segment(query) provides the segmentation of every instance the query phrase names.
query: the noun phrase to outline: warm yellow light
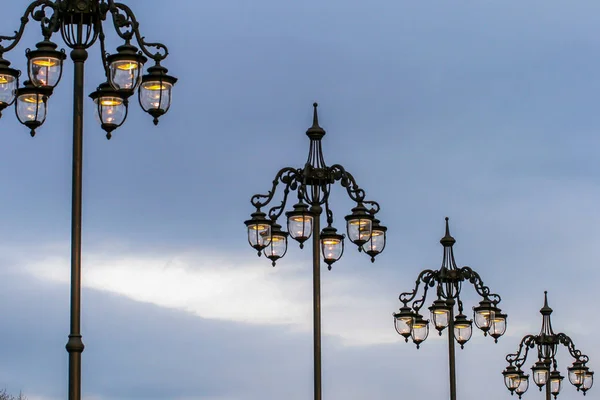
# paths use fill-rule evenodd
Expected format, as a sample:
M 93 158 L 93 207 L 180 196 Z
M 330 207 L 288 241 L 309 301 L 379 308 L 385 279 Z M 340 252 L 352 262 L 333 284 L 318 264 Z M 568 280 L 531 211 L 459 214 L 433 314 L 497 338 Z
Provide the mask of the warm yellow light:
M 28 96 L 22 96 L 21 95 L 20 100 L 25 102 L 27 103 L 38 104 L 43 102 L 43 98 L 40 96 L 34 95 L 30 95 Z
M 13 82 L 15 78 L 13 76 L 7 75 L 0 75 L 0 84 L 5 84 Z
M 58 60 L 53 58 L 37 58 L 32 60 L 32 63 L 37 66 L 46 67 L 53 67 L 57 65 L 58 64 Z
M 442 314 L 446 314 L 449 312 L 446 310 L 434 310 L 434 312 L 433 310 L 434 314 L 440 315 Z
M 273 236 L 272 238 L 272 242 L 280 242 L 285 240 L 285 238 L 281 236 Z
M 293 222 L 306 223 L 307 223 L 311 222 L 312 218 L 313 217 L 303 216 L 295 216 L 290 218 Z
M 159 82 L 150 82 L 146 84 L 144 86 L 145 90 L 156 91 L 168 89 L 166 85 Z
M 122 100 L 113 98 L 102 98 L 100 104 L 103 106 L 117 106 L 122 104 Z
M 353 225 L 358 225 L 363 226 L 367 225 L 370 221 L 366 219 L 352 219 L 354 220 L 350 220 L 350 224 Z
M 260 230 L 260 231 L 264 230 L 268 228 L 268 225 L 264 224 L 257 224 L 253 225 L 250 225 L 250 229 L 256 230 Z
M 383 235 L 383 231 L 375 230 L 372 231 L 372 236 L 374 236 L 374 237 Z
M 463 324 L 455 324 L 455 327 L 458 329 L 467 329 L 471 326 L 470 325 L 462 323 Z
M 131 70 L 138 69 L 138 63 L 136 62 L 125 62 L 121 64 L 116 65 L 117 69 L 124 70 Z
M 333 245 L 337 245 L 341 242 L 340 241 L 339 239 L 324 239 L 323 242 L 324 245 L 332 246 Z

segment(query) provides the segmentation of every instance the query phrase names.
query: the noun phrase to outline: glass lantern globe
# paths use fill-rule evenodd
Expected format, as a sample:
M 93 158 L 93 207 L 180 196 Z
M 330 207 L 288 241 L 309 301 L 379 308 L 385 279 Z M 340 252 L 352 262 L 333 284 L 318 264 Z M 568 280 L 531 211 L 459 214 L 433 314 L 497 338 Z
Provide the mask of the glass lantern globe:
M 37 87 L 45 87 L 53 89 L 59 82 L 61 78 L 63 69 L 63 62 L 66 58 L 65 50 L 57 51 L 57 45 L 49 40 L 45 40 L 36 44 L 36 50 L 27 50 L 26 55 L 28 62 L 28 76 L 31 83 Z
M 276 265 L 276 261 L 281 258 L 286 254 L 287 250 L 287 238 L 289 234 L 286 232 L 281 230 L 281 225 L 274 223 L 271 228 L 271 239 L 269 244 L 264 248 L 263 252 L 267 258 L 271 260 L 273 267 Z
M 490 336 L 492 336 L 497 344 L 498 338 L 502 336 L 506 331 L 506 325 L 507 315 L 502 313 L 498 308 L 498 312 L 495 312 L 491 320 L 491 329 L 489 330 Z
M 140 53 L 136 47 L 127 42 L 123 45 L 118 47 L 116 54 L 107 55 L 107 62 L 109 66 L 109 82 L 113 89 L 118 90 L 122 90 L 135 91 L 141 82 L 141 73 L 144 64 L 148 59 Z
M 429 331 L 429 320 L 424 320 L 421 315 L 417 313 L 414 318 L 412 324 L 411 334 L 413 342 L 417 345 L 417 349 L 420 348 L 420 344 L 427 338 Z
M 562 382 L 564 378 L 560 373 L 560 372 L 555 369 L 555 370 L 550 373 L 549 381 L 551 394 L 556 398 L 560 392 L 562 387 Z
M 472 321 L 467 319 L 465 315 L 461 313 L 455 318 L 454 325 L 454 335 L 456 340 L 461 346 L 461 348 L 464 348 L 464 344 L 471 338 L 472 332 Z
M 45 122 L 47 111 L 47 100 L 52 93 L 52 89 L 45 87 L 35 87 L 29 81 L 25 81 L 23 87 L 17 89 L 16 96 L 16 112 L 19 122 L 26 126 L 31 130 L 30 133 L 32 137 L 35 135 L 35 130 Z
M 107 81 L 98 86 L 96 91 L 90 94 L 91 97 L 96 105 L 96 118 L 100 123 L 102 128 L 106 133 L 107 140 L 112 137 L 112 132 L 123 124 L 126 119 L 128 111 L 128 96 L 131 94 L 124 91 L 114 90 Z
M 523 371 L 519 371 L 520 373 L 520 381 L 519 385 L 516 389 L 515 392 L 519 397 L 521 400 L 521 396 L 528 390 L 529 384 L 529 375 L 524 374 Z
M 583 383 L 580 389 L 584 394 L 593 386 L 593 376 L 594 372 L 587 370 L 584 376 Z
M 579 390 L 582 385 L 583 385 L 587 375 L 589 372 L 589 368 L 581 361 L 578 360 L 573 363 L 573 365 L 568 368 L 568 376 L 570 383 L 576 387 Z
M 508 390 L 512 393 L 519 387 L 521 380 L 521 375 L 515 366 L 510 365 L 502 373 L 504 377 L 504 383 Z
M 12 105 L 16 98 L 16 91 L 18 87 L 18 80 L 20 73 L 18 70 L 10 68 L 10 62 L 4 59 L 0 55 L 0 118 L 2 110 Z
M 398 334 L 404 337 L 406 342 L 408 342 L 408 338 L 411 337 L 414 315 L 411 308 L 405 306 L 400 308 L 400 312 L 393 314 L 394 318 L 394 322 L 395 328 Z
M 492 325 L 495 313 L 500 311 L 488 298 L 484 298 L 477 307 L 473 307 L 474 315 L 474 320 L 476 327 L 483 331 L 484 335 L 487 335 L 487 333 L 490 329 Z
M 171 103 L 171 95 L 172 89 L 177 81 L 177 78 L 167 75 L 168 70 L 157 63 L 155 66 L 148 68 L 148 74 L 143 75 L 139 92 L 138 91 L 140 105 L 144 111 L 154 117 L 154 124 L 158 125 L 158 119 L 169 110 Z
M 363 248 L 368 255 L 371 256 L 371 261 L 374 262 L 376 256 L 381 253 L 384 249 L 386 244 L 386 235 L 387 227 L 380 225 L 380 221 L 378 219 L 374 218 L 372 222 L 372 228 L 370 241 L 367 244 L 363 245 Z
M 331 265 L 335 262 L 340 259 L 343 253 L 344 247 L 344 235 L 338 234 L 336 229 L 331 226 L 327 226 L 329 227 L 324 228 L 320 235 L 321 247 L 323 257 L 328 266 L 328 269 L 331 270 Z
M 286 213 L 288 225 L 288 231 L 291 237 L 300 243 L 300 247 L 303 248 L 303 243 L 311 237 L 313 228 L 313 216 L 310 214 L 309 207 L 301 201 L 293 206 L 293 210 Z
M 249 244 L 258 251 L 258 255 L 260 256 L 263 249 L 265 249 L 271 243 L 271 230 L 272 222 L 266 218 L 266 214 L 260 211 L 257 211 L 251 214 L 251 219 L 244 222 L 247 227 Z
M 351 242 L 358 246 L 359 250 L 371 239 L 373 217 L 368 212 L 362 203 L 358 203 L 357 206 L 352 209 L 352 214 L 346 216 L 348 237 Z
M 548 382 L 550 374 L 550 368 L 549 364 L 541 360 L 536 362 L 532 369 L 534 383 L 541 389 L 544 385 Z
M 431 307 L 429 307 L 434 325 L 435 329 L 438 330 L 440 336 L 442 335 L 442 331 L 448 326 L 451 308 L 444 299 L 439 298 L 434 301 Z

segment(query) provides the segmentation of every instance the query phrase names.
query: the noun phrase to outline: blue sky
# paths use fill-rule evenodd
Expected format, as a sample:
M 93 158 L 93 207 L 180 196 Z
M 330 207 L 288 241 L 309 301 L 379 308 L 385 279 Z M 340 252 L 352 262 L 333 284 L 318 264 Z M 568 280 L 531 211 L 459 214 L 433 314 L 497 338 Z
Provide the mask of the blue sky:
M 432 334 L 418 351 L 394 332 L 391 314 L 399 307 L 398 294 L 411 289 L 420 270 L 440 266 L 444 216 L 450 216 L 457 263 L 472 266 L 502 299 L 501 307 L 509 314 L 507 333 L 497 345 L 477 332 L 458 356 L 458 389 L 462 399 L 509 399 L 501 378 L 505 354 L 515 351 L 522 335 L 539 332 L 543 291 L 548 289 L 555 330 L 569 334 L 597 368 L 600 355 L 592 339 L 600 326 L 593 313 L 600 255 L 599 170 L 600 129 L 597 31 L 600 3 L 591 0 L 463 1 L 245 1 L 134 0 L 125 2 L 135 11 L 145 37 L 168 44 L 171 54 L 165 64 L 177 78 L 172 109 L 156 127 L 134 102 L 127 121 L 108 142 L 94 117 L 91 99 L 85 102 L 82 332 L 85 345 L 82 374 L 84 399 L 263 400 L 312 398 L 311 270 L 309 248 L 301 252 L 294 243 L 275 269 L 248 246 L 243 223 L 252 211 L 250 196 L 267 191 L 276 172 L 284 166 L 300 167 L 306 159 L 313 101 L 319 101 L 326 163 L 344 165 L 382 209 L 381 220 L 388 228 L 388 246 L 375 264 L 349 248 L 331 272 L 322 271 L 324 398 L 356 400 L 410 397 L 447 398 L 447 342 Z M 33 140 L 8 109 L 0 120 L 1 149 L 0 250 L 0 386 L 13 393 L 24 392 L 30 400 L 59 400 L 67 397 L 67 354 L 64 348 L 68 336 L 71 154 L 72 65 L 68 60 L 62 80 L 50 101 L 47 121 Z M 25 68 L 24 50 L 40 40 L 39 29 L 31 23 L 20 46 L 4 56 L 17 68 Z M 28 1 L 13 1 L 3 4 L 1 34 L 12 33 Z M 86 93 L 92 92 L 102 79 L 97 45 L 86 64 Z M 342 190 L 332 193 L 337 229 L 352 206 Z M 472 289 L 463 288 L 467 310 L 479 301 Z M 559 398 L 569 400 L 582 396 L 568 383 Z M 571 362 L 564 349 L 559 354 L 562 375 Z M 112 34 L 107 47 L 111 52 L 120 44 Z M 525 398 L 542 398 L 532 387 Z

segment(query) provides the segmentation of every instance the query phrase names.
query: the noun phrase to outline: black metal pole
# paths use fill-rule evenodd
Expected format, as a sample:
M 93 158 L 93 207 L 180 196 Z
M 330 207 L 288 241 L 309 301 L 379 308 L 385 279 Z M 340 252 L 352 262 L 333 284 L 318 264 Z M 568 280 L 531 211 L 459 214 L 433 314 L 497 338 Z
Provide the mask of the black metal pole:
M 548 379 L 548 381 L 546 383 L 546 400 L 551 400 L 551 392 L 550 379 Z
M 71 57 L 74 63 L 73 144 L 72 195 L 72 221 L 71 244 L 71 295 L 70 328 L 69 338 L 66 348 L 69 354 L 69 400 L 81 400 L 81 354 L 84 348 L 80 331 L 80 303 L 81 281 L 81 225 L 82 203 L 82 174 L 83 140 L 83 111 L 84 89 L 84 64 L 88 54 L 84 48 L 74 48 L 71 53 Z
M 313 331 L 314 335 L 313 339 L 314 347 L 314 400 L 322 400 L 321 369 L 321 313 L 320 290 L 320 217 L 322 209 L 318 204 L 311 207 L 311 212 L 313 215 L 313 300 Z
M 452 299 L 447 301 L 450 307 L 449 318 L 448 330 L 449 350 L 449 367 L 450 389 L 450 400 L 456 400 L 456 377 L 455 354 L 454 324 L 454 307 L 455 301 Z

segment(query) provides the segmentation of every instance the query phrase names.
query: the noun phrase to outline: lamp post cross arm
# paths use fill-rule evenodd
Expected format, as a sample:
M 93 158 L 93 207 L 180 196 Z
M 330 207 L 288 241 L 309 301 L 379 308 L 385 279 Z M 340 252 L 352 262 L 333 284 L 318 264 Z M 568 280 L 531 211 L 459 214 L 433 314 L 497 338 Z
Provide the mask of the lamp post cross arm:
M 409 302 L 414 300 L 417 295 L 420 285 L 424 283 L 424 293 L 422 298 L 413 302 L 413 307 L 417 311 L 421 308 L 426 298 L 428 288 L 434 286 L 437 280 L 438 271 L 430 270 L 423 270 L 419 275 L 415 283 L 415 286 L 413 290 L 409 292 L 405 292 L 400 294 L 399 299 L 406 307 Z M 420 304 L 420 305 L 417 309 L 415 304 Z
M 486 286 L 478 273 L 468 266 L 465 266 L 460 269 L 460 274 L 463 279 L 469 281 L 480 296 L 487 300 L 491 300 L 494 305 L 496 305 L 501 302 L 501 298 L 498 294 L 492 293 L 488 286 Z
M 345 188 L 350 198 L 354 201 L 358 203 L 363 203 L 366 195 L 364 190 L 360 188 L 352 174 L 349 172 L 342 166 L 338 164 L 335 164 L 330 167 L 330 171 L 332 176 L 335 181 L 340 181 L 341 186 Z M 374 201 L 369 203 L 375 203 Z
M 527 335 L 522 338 L 516 353 L 509 354 L 506 356 L 506 360 L 510 365 L 514 364 L 517 368 L 521 368 L 525 362 L 528 355 L 529 349 L 535 347 L 537 339 L 537 335 Z
M 581 352 L 580 350 L 575 347 L 574 343 L 570 337 L 563 333 L 559 333 L 555 335 L 557 336 L 558 342 L 564 345 L 568 350 L 571 356 L 577 360 L 585 363 L 589 362 L 589 357 Z
M 0 35 L 0 55 L 13 49 L 20 41 L 30 17 L 36 21 L 40 22 L 43 36 L 47 39 L 51 36 L 52 33 L 57 32 L 60 28 L 60 24 L 57 17 L 57 5 L 53 2 L 49 0 L 35 0 L 26 9 L 20 20 L 21 24 L 18 30 L 14 31 L 14 35 L 8 36 Z M 46 17 L 46 8 L 52 8 L 53 12 L 50 18 Z M 4 46 L 1 44 L 4 41 L 10 41 L 10 45 Z
M 114 26 L 117 33 L 120 37 L 128 43 L 135 36 L 136 40 L 139 45 L 141 50 L 144 54 L 158 63 L 166 58 L 169 53 L 167 46 L 161 43 L 149 42 L 145 42 L 145 37 L 141 35 L 139 28 L 139 24 L 132 10 L 126 5 L 122 3 L 118 3 L 113 0 L 108 0 L 108 6 L 112 16 Z M 156 52 L 152 52 L 147 48 L 152 48 L 156 49 Z
M 275 194 L 278 185 L 281 183 L 285 184 L 287 188 L 294 190 L 298 187 L 298 177 L 300 173 L 298 169 L 290 167 L 285 167 L 277 173 L 272 183 L 272 188 L 265 194 L 256 194 L 252 196 L 250 201 L 253 206 L 257 208 L 257 210 L 269 204 L 272 200 Z M 285 207 L 285 202 L 281 204 Z

